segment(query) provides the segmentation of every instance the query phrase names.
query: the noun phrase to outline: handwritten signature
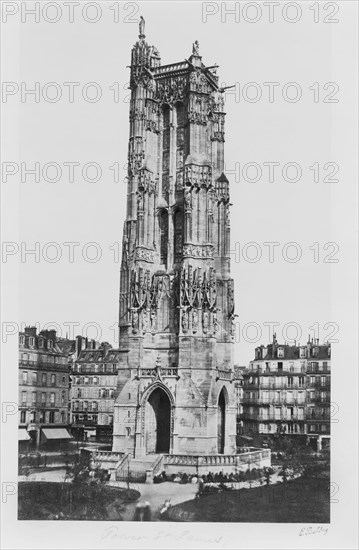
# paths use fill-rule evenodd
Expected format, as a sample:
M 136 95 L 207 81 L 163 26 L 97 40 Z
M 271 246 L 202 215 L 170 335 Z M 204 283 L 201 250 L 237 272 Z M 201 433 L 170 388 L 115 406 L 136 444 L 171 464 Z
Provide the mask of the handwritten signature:
M 209 537 L 202 537 L 194 535 L 189 531 L 183 531 L 179 533 L 171 533 L 163 530 L 151 535 L 132 533 L 127 533 L 120 530 L 115 526 L 111 526 L 104 530 L 101 536 L 102 539 L 117 539 L 137 541 L 142 540 L 153 540 L 157 541 L 161 539 L 168 539 L 183 540 L 187 542 L 203 542 L 217 546 L 223 544 L 223 537 L 218 537 L 211 538 Z
M 300 533 L 299 531 L 299 536 L 305 536 L 318 534 L 325 535 L 328 533 L 329 527 L 326 527 L 319 526 L 315 527 L 307 527 L 301 528 Z

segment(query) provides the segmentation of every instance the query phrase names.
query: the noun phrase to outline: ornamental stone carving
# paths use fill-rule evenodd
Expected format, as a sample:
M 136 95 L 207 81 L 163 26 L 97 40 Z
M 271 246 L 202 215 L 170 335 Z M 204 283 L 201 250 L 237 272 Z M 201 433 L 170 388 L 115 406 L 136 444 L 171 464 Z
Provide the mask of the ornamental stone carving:
M 184 99 L 186 84 L 186 77 L 173 77 L 157 81 L 157 88 L 155 94 L 155 98 L 162 103 L 172 104 L 180 100 Z
M 147 262 L 153 263 L 154 261 L 154 252 L 151 250 L 145 248 L 139 247 L 137 247 L 135 253 L 135 260 L 143 260 Z
M 212 186 L 212 170 L 210 166 L 205 165 L 201 166 L 193 164 L 189 164 L 185 166 L 185 174 L 184 176 L 186 184 L 190 184 L 193 187 L 204 187 L 208 189 Z
M 143 169 L 141 169 L 139 173 L 139 182 L 138 186 L 140 191 L 145 192 L 149 192 L 147 193 L 151 194 L 156 192 L 156 184 L 153 180 L 153 174 L 147 170 Z
M 141 168 L 144 157 L 143 142 L 142 137 L 135 137 L 130 140 L 129 155 L 128 154 L 129 175 L 131 176 L 136 174 Z
M 225 140 L 225 133 L 221 131 L 214 131 L 214 132 L 211 138 L 212 141 L 224 142 Z
M 213 258 L 214 256 L 214 249 L 213 245 L 203 245 L 185 244 L 183 248 L 183 257 L 202 258 Z

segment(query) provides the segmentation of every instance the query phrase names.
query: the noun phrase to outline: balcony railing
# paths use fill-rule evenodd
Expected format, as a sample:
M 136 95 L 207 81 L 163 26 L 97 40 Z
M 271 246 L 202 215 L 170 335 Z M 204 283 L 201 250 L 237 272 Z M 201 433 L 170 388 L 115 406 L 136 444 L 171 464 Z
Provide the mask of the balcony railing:
M 39 369 L 44 368 L 55 368 L 62 367 L 64 371 L 69 372 L 68 363 L 56 362 L 58 361 L 52 362 L 41 362 L 23 359 L 19 360 L 19 366 L 24 366 L 35 367 Z

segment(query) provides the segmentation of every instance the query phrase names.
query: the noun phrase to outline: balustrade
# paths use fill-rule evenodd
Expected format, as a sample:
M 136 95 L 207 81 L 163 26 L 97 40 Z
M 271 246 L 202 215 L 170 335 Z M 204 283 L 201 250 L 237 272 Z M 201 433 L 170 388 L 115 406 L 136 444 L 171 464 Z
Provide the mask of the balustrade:
M 207 467 L 220 466 L 233 465 L 259 461 L 270 456 L 270 450 L 253 448 L 246 448 L 246 450 L 235 455 L 168 455 L 164 455 L 164 465 L 191 466 L 209 466 Z

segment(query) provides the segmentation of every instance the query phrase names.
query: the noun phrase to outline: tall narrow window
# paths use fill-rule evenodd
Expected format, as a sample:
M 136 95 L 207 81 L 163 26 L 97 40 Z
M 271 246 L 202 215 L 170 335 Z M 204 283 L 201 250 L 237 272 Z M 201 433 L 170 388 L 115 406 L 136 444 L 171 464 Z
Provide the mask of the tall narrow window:
M 163 143 L 162 166 L 162 195 L 167 198 L 169 190 L 169 170 L 170 148 L 170 109 L 168 105 L 163 105 Z
M 162 265 L 163 263 L 167 269 L 168 242 L 168 213 L 166 210 L 162 210 L 159 215 L 160 242 L 160 261 Z
M 183 214 L 181 210 L 177 210 L 174 214 L 174 263 L 180 262 L 182 258 L 183 236 Z

